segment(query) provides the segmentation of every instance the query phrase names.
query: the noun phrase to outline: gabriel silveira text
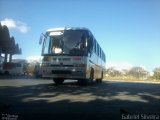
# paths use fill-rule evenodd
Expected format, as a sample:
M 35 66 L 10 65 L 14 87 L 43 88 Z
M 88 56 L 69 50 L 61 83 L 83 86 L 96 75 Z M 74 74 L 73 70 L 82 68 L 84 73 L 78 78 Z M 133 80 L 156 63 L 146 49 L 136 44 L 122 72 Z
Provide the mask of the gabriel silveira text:
M 122 114 L 121 117 L 122 120 L 160 120 L 160 114 Z

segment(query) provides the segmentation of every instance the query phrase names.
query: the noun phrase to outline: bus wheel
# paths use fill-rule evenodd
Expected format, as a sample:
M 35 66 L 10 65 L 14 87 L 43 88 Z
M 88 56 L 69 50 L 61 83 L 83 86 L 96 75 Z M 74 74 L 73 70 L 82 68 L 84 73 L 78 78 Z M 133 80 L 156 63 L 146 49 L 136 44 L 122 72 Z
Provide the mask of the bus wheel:
M 102 71 L 101 78 L 101 83 L 103 79 L 103 73 Z
M 94 71 L 95 70 L 91 69 L 89 81 L 91 83 L 93 83 L 94 75 Z
M 93 83 L 94 75 L 94 70 L 92 68 L 91 70 L 89 79 L 86 79 L 80 80 L 80 85 L 89 85 Z
M 57 78 L 52 80 L 54 81 L 56 85 L 59 85 L 63 83 L 64 81 L 64 79 Z

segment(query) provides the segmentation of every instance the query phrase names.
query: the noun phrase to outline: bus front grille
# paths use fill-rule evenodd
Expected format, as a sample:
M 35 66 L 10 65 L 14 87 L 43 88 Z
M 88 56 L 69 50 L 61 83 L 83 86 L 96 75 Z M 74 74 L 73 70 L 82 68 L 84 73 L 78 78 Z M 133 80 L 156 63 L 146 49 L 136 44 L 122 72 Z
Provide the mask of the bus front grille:
M 71 71 L 67 70 L 52 70 L 52 74 L 71 74 Z
M 56 64 L 52 64 L 51 67 L 74 67 L 74 65 L 62 65 Z

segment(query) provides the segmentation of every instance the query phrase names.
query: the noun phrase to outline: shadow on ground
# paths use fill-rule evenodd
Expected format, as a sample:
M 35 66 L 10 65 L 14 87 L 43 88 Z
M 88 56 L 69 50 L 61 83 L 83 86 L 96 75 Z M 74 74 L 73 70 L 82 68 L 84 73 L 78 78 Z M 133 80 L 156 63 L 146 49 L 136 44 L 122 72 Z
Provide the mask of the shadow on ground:
M 130 115 L 139 114 L 159 114 L 160 108 L 160 85 L 158 84 L 131 83 L 109 82 L 105 82 L 97 84 L 95 83 L 90 86 L 78 86 L 76 82 L 67 82 L 62 85 L 58 86 L 52 83 L 42 84 L 23 86 L 0 86 L 0 113 L 5 114 L 18 115 L 20 119 L 28 120 L 29 119 L 69 119 L 99 119 L 97 120 L 106 119 L 122 119 L 122 114 L 132 114 Z

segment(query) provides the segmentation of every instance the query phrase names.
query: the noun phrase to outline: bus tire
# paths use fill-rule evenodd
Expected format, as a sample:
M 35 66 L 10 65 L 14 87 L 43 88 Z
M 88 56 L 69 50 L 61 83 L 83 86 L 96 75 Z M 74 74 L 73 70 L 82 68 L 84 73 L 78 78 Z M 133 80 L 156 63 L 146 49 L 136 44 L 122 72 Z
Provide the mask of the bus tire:
M 56 78 L 52 80 L 54 81 L 56 85 L 59 85 L 63 83 L 64 81 L 64 79 Z
M 78 83 L 80 86 L 84 86 L 89 85 L 93 83 L 94 75 L 94 71 L 95 70 L 91 69 L 89 78 L 87 79 L 80 79 L 79 78 Z
M 95 70 L 91 69 L 89 81 L 91 83 L 93 83 L 94 77 L 94 71 Z
M 101 77 L 101 83 L 103 79 L 103 72 L 102 70 Z

